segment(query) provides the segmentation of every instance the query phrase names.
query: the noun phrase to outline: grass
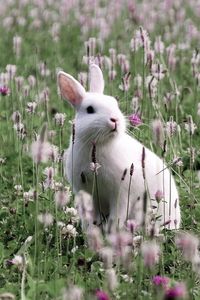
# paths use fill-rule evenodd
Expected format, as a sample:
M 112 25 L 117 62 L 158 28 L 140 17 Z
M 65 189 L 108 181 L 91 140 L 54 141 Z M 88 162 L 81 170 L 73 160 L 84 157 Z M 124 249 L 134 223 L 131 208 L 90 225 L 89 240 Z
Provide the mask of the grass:
M 88 66 L 83 63 L 83 56 L 88 55 L 85 43 L 91 37 L 97 38 L 96 58 L 110 56 L 109 49 L 114 48 L 117 54 L 122 53 L 126 55 L 125 64 L 129 64 L 129 70 L 124 69 L 117 61 L 114 66 L 117 74 L 114 80 L 110 82 L 108 71 L 109 59 L 105 58 L 103 69 L 106 85 L 105 93 L 117 97 L 121 108 L 127 116 L 134 112 L 131 103 L 133 97 L 139 97 L 138 108 L 141 114 L 142 123 L 139 127 L 129 126 L 130 133 L 145 145 L 161 156 L 163 152 L 163 144 L 159 146 L 153 138 L 152 121 L 157 119 L 161 120 L 166 128 L 168 122 L 173 119 L 178 125 L 178 131 L 172 135 L 163 134 L 167 147 L 165 159 L 169 166 L 176 157 L 180 157 L 184 166 L 173 165 L 176 180 L 179 189 L 182 215 L 182 230 L 199 235 L 200 224 L 199 189 L 199 151 L 200 141 L 199 136 L 200 114 L 198 110 L 199 82 L 198 84 L 199 62 L 195 64 L 196 77 L 193 76 L 191 62 L 193 51 L 198 61 L 199 18 L 193 7 L 184 1 L 177 1 L 177 5 L 171 5 L 172 14 L 157 22 L 156 16 L 160 15 L 161 6 L 153 7 L 146 1 L 138 1 L 133 16 L 125 1 L 119 1 L 121 7 L 113 9 L 112 22 L 107 19 L 102 7 L 109 7 L 108 1 L 100 1 L 94 6 L 87 1 L 81 3 L 75 1 L 72 9 L 62 6 L 62 1 L 53 2 L 49 1 L 26 1 L 9 1 L 0 12 L 0 76 L 1 86 L 6 85 L 11 92 L 6 95 L 0 94 L 0 155 L 2 159 L 0 165 L 0 222 L 1 226 L 0 245 L 0 299 L 5 299 L 5 293 L 10 293 L 17 299 L 82 299 L 75 296 L 72 287 L 82 288 L 84 292 L 83 299 L 164 299 L 160 290 L 158 292 L 151 279 L 157 274 L 169 277 L 172 285 L 176 282 L 185 282 L 187 290 L 187 299 L 200 299 L 199 278 L 199 265 L 194 271 L 194 262 L 186 261 L 175 243 L 175 232 L 163 232 L 159 242 L 161 250 L 159 261 L 151 269 L 145 266 L 140 247 L 136 242 L 130 250 L 129 266 L 122 258 L 114 261 L 110 268 L 105 267 L 105 262 L 96 250 L 90 245 L 88 234 L 81 229 L 80 222 L 66 210 L 66 204 L 62 209 L 55 204 L 55 192 L 61 188 L 70 195 L 68 183 L 63 175 L 63 164 L 60 158 L 68 145 L 74 112 L 57 94 L 56 71 L 61 68 L 77 78 L 80 71 L 88 73 Z M 144 53 L 142 48 L 132 53 L 129 46 L 131 40 L 141 25 L 149 31 L 152 50 L 157 36 L 160 35 L 165 44 L 164 54 L 156 53 L 152 63 L 162 63 L 165 77 L 157 83 L 157 89 L 153 91 L 153 81 L 150 69 L 151 60 L 146 64 L 143 57 Z M 58 157 L 45 163 L 34 163 L 31 154 L 31 145 L 41 131 L 44 124 L 55 133 L 47 140 L 57 147 Z M 197 30 L 198 36 L 188 34 L 186 24 L 180 36 L 181 18 L 176 22 L 172 12 L 178 15 L 178 11 L 184 11 L 183 21 L 189 20 Z M 57 171 L 54 179 L 56 183 L 53 188 L 45 188 L 46 177 L 43 170 L 48 167 L 52 167 Z M 98 12 L 102 13 L 108 28 L 99 29 L 92 27 L 89 21 L 95 15 L 98 22 Z M 20 112 L 22 123 L 25 129 L 17 133 L 13 126 L 12 114 L 16 111 Z M 153 30 L 142 15 L 145 10 L 141 3 L 146 4 L 155 17 Z M 22 38 L 20 54 L 18 58 L 13 50 L 13 38 L 16 34 Z M 129 89 L 125 92 L 119 89 L 122 79 L 129 71 L 131 72 Z M 8 64 L 16 65 L 17 71 L 11 78 L 3 82 L 4 73 L 8 73 Z M 55 116 L 57 112 L 67 114 L 63 126 L 56 125 Z M 91 238 L 108 247 L 110 243 L 108 237 L 100 238 L 99 233 Z M 27 112 L 27 102 L 37 102 L 36 111 L 32 114 Z M 185 125 L 191 126 L 191 118 L 197 127 L 191 134 L 185 129 Z M 118 283 L 117 287 L 111 285 L 115 280 L 107 270 L 113 269 L 116 274 Z M 105 292 L 109 298 L 101 298 L 95 294 L 98 289 Z M 74 207 L 74 198 L 71 194 L 67 207 Z M 176 45 L 175 54 L 169 57 L 172 43 Z M 35 85 L 31 86 L 29 75 L 35 76 Z M 41 69 L 51 71 L 48 76 L 42 76 Z M 190 45 L 184 50 L 179 48 L 181 42 Z M 53 25 L 61 28 L 51 36 Z M 141 77 L 141 85 L 135 80 L 138 73 Z M 173 100 L 165 100 L 169 92 Z M 139 239 L 135 232 L 133 241 Z M 19 24 L 24 18 L 26 25 Z M 109 34 L 102 39 L 107 29 Z M 68 224 L 75 226 L 69 230 Z M 147 76 L 151 77 L 146 85 Z M 24 79 L 20 85 L 20 76 Z M 61 14 L 66 8 L 66 15 Z M 116 247 L 111 243 L 114 252 Z

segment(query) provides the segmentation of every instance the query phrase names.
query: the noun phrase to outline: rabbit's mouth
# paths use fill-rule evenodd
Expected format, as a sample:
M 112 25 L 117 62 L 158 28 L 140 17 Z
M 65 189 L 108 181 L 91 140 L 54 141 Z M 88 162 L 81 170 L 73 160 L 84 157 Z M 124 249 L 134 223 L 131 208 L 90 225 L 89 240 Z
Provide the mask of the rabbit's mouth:
M 115 122 L 115 125 L 113 129 L 111 130 L 112 134 L 113 132 L 117 132 L 117 124 Z

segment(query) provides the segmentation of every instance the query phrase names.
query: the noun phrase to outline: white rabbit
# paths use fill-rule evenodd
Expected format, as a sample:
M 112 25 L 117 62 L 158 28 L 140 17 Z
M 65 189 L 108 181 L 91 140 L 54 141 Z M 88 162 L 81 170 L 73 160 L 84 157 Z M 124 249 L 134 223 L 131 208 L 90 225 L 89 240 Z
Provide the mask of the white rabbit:
M 150 224 L 153 215 L 155 216 L 156 224 L 162 228 L 175 229 L 180 227 L 180 211 L 178 194 L 174 179 L 160 158 L 132 137 L 126 133 L 126 126 L 125 119 L 119 108 L 115 98 L 103 94 L 104 86 L 104 82 L 103 75 L 100 68 L 94 64 L 90 64 L 90 87 L 89 92 L 86 92 L 82 85 L 71 76 L 61 71 L 58 74 L 58 85 L 62 96 L 70 102 L 76 109 L 75 126 L 75 133 L 74 140 L 70 144 L 67 154 L 65 165 L 67 177 L 72 187 L 75 194 L 80 190 L 84 190 L 93 195 L 96 224 L 101 224 L 103 219 L 107 218 L 107 223 L 113 228 L 117 226 L 122 227 L 127 219 L 135 219 L 138 224 Z M 155 193 L 163 192 L 163 198 L 159 204 L 155 201 Z M 91 161 L 99 163 L 92 166 L 100 166 L 95 174 L 91 169 Z M 130 172 L 131 164 L 133 167 L 133 173 L 130 179 Z M 94 143 L 96 148 L 94 154 Z M 125 176 L 126 168 L 128 172 Z

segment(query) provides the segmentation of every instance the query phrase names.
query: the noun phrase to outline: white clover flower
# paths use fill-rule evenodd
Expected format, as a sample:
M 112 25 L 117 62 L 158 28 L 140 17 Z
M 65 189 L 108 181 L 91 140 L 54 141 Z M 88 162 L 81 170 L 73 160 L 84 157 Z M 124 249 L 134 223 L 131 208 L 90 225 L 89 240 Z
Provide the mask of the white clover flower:
M 55 121 L 56 124 L 62 127 L 64 124 L 64 122 L 66 118 L 66 114 L 64 113 L 56 113 L 54 117 Z
M 51 215 L 53 214 L 47 213 L 42 213 L 44 214 L 39 214 L 38 217 L 38 221 L 44 225 L 44 227 L 48 227 L 52 225 L 54 220 L 53 216 Z
M 29 192 L 25 192 L 23 193 L 23 197 L 26 202 L 33 201 L 34 195 L 34 191 L 32 190 L 27 191 Z
M 62 226 L 61 233 L 61 234 L 65 236 L 74 238 L 76 237 L 78 233 L 76 229 L 72 224 L 69 224 L 67 225 L 63 227 Z
M 11 261 L 12 264 L 16 266 L 19 270 L 20 271 L 22 271 L 24 267 L 24 266 L 26 263 L 25 257 L 24 257 L 20 255 L 14 255 L 14 257 Z
M 73 207 L 66 207 L 65 212 L 68 216 L 69 214 L 70 219 L 73 224 L 78 222 L 79 221 L 79 217 L 77 209 L 76 209 Z
M 17 192 L 19 192 L 23 190 L 23 187 L 20 185 L 15 185 L 14 188 Z
M 6 158 L 4 158 L 0 157 L 0 165 L 5 164 L 6 160 Z

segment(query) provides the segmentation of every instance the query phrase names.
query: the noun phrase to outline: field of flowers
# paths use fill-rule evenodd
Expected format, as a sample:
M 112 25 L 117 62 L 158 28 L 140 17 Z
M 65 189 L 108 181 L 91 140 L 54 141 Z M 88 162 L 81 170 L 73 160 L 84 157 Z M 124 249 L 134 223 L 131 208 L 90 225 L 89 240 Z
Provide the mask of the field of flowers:
M 94 0 L 9 0 L 0 2 L 0 229 L 0 300 L 19 299 L 23 300 L 42 299 L 73 300 L 150 299 L 154 300 L 185 299 L 200 299 L 200 264 L 199 241 L 200 219 L 200 74 L 200 0 L 194 0 Z M 62 70 L 74 76 L 87 90 L 88 82 L 88 69 L 91 62 L 100 66 L 105 77 L 105 93 L 116 98 L 127 119 L 129 133 L 164 159 L 174 174 L 179 191 L 182 220 L 180 231 L 156 231 L 152 228 L 146 232 L 133 220 L 128 220 L 122 231 L 104 234 L 96 225 L 83 230 L 81 225 L 92 218 L 92 199 L 85 194 L 73 195 L 63 172 L 63 153 L 68 146 L 73 125 L 74 111 L 61 97 L 57 85 L 57 72 Z M 156 194 L 156 200 L 161 201 L 161 195 Z

